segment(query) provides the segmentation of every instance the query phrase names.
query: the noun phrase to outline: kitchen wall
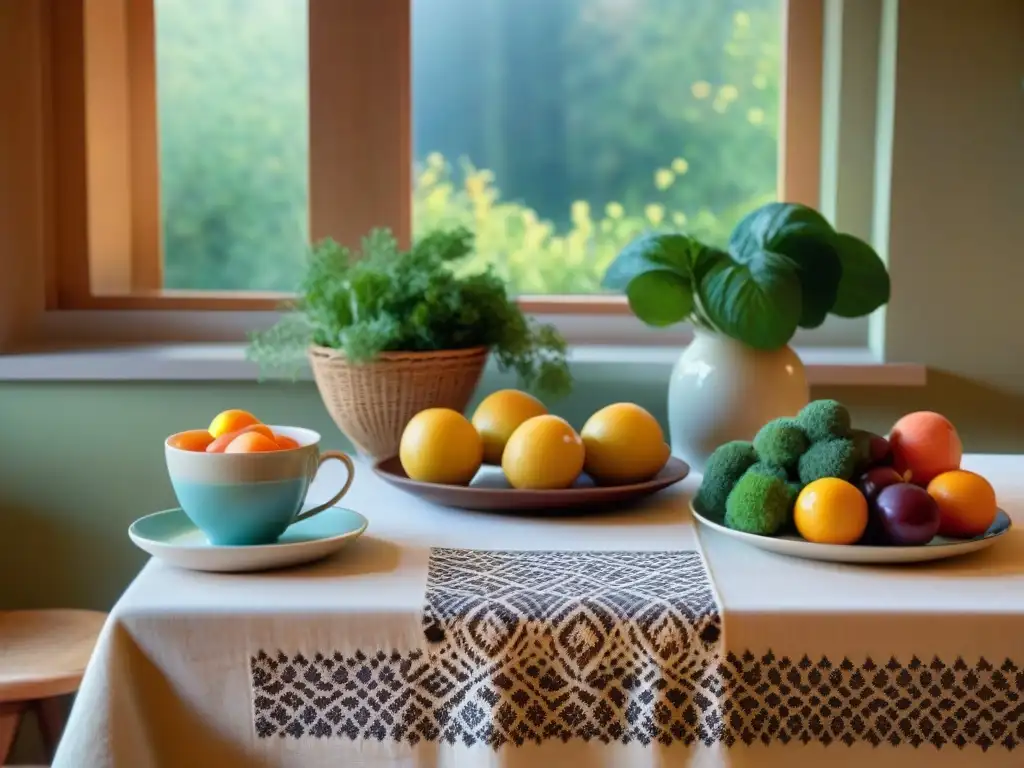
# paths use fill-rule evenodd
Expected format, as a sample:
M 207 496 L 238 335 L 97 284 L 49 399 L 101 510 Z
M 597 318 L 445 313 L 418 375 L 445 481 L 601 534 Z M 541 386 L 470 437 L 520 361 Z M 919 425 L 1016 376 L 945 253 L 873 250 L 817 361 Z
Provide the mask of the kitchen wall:
M 1024 303 L 1018 295 L 1024 285 L 1024 248 L 1020 234 L 1024 198 L 1024 3 L 1019 0 L 884 0 L 897 17 L 897 64 L 894 83 L 899 107 L 892 115 L 893 167 L 885 190 L 890 199 L 887 251 L 895 290 L 881 330 L 889 359 L 923 362 L 931 368 L 927 388 L 837 388 L 813 391 L 814 397 L 833 396 L 851 405 L 856 423 L 883 432 L 903 412 L 925 408 L 943 411 L 959 426 L 968 451 L 1024 453 Z M 0 608 L 66 606 L 108 609 L 145 560 L 127 539 L 126 528 L 137 516 L 173 505 L 173 495 L 164 470 L 161 441 L 168 433 L 205 424 L 213 413 L 228 407 L 247 408 L 274 422 L 307 425 L 323 432 L 326 447 L 345 447 L 311 384 L 0 383 Z M 665 386 L 632 383 L 626 378 L 614 385 L 581 383 L 574 396 L 554 408 L 578 426 L 599 405 L 629 397 L 665 419 Z M 14 757 L 37 756 L 37 748 L 25 743 Z M 481 391 L 506 383 L 488 379 Z
M 930 366 L 929 383 L 924 389 L 844 388 L 813 392 L 815 396 L 835 396 L 850 404 L 859 423 L 883 432 L 899 414 L 919 408 L 939 409 L 955 421 L 971 451 L 1024 452 L 1024 304 L 1017 295 L 1024 283 L 1024 252 L 1019 231 L 1024 199 L 1024 4 L 1017 0 L 901 0 L 885 0 L 897 12 L 898 62 L 895 74 L 899 108 L 892 116 L 893 165 L 889 189 L 891 212 L 887 248 L 893 280 L 893 299 L 885 314 L 885 346 L 890 359 L 924 362 Z M 249 408 L 271 421 L 309 425 L 321 431 L 329 448 L 344 442 L 327 416 L 311 383 L 0 383 L 0 607 L 68 605 L 108 608 L 144 560 L 127 539 L 125 529 L 136 516 L 174 504 L 164 470 L 160 440 L 173 431 L 205 424 L 214 412 L 229 407 Z M 622 383 L 582 384 L 557 410 L 579 426 L 593 408 L 628 396 L 664 418 L 665 386 L 630 383 L 626 369 Z M 482 389 L 500 385 L 489 378 Z
M 0 385 L 0 608 L 73 606 L 108 609 L 146 559 L 128 540 L 126 529 L 137 516 L 176 505 L 164 466 L 162 439 L 173 431 L 206 425 L 213 414 L 229 406 L 249 409 L 269 421 L 310 426 L 324 434 L 325 448 L 349 447 L 326 413 L 312 383 L 220 384 L 58 383 Z M 814 390 L 813 397 L 833 396 L 851 405 L 857 423 L 883 433 L 900 414 L 919 407 L 934 408 L 949 414 L 960 427 L 968 447 L 974 451 L 1024 452 L 1024 397 L 996 394 L 985 384 L 935 372 L 928 387 L 922 389 L 844 388 Z M 596 407 L 628 397 L 665 419 L 665 387 L 653 384 L 623 385 L 580 385 L 576 394 L 553 408 L 579 427 Z M 492 378 L 484 381 L 481 392 L 510 382 Z

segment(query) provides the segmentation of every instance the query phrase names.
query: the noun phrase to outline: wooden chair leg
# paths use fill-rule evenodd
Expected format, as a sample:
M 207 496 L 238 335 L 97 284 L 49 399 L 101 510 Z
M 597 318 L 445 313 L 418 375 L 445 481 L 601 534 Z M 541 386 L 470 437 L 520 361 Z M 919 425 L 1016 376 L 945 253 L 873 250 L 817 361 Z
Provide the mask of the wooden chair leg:
M 5 764 L 10 751 L 14 743 L 25 706 L 23 702 L 2 702 L 0 706 L 0 767 Z
M 47 757 L 48 763 L 53 761 L 58 743 L 63 731 L 65 720 L 65 713 L 64 700 L 59 697 L 36 700 L 32 703 L 32 707 L 36 714 L 38 721 L 43 744 Z

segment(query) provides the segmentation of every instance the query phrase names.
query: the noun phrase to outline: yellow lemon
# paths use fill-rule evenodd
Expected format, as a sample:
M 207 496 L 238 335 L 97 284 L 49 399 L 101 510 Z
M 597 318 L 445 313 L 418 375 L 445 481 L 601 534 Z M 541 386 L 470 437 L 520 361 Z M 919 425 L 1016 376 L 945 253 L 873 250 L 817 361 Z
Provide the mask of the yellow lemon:
M 580 432 L 586 451 L 584 470 L 595 482 L 605 485 L 618 485 L 642 482 L 654 477 L 664 466 L 670 453 L 659 423 L 648 411 L 632 403 L 617 403 L 606 407 L 593 414 Z
M 535 416 L 546 414 L 547 410 L 543 404 L 533 396 L 521 391 L 509 389 L 495 392 L 485 398 L 478 406 L 472 417 L 472 423 L 482 438 L 485 463 L 499 465 L 505 446 L 512 434 L 524 421 Z
M 470 482 L 477 472 L 482 462 L 483 447 L 481 439 L 475 428 L 462 414 L 448 408 L 430 408 L 420 412 L 410 420 L 403 432 L 400 443 L 399 456 L 402 466 L 409 478 L 423 482 L 457 485 L 464 485 Z
M 584 459 L 584 448 L 581 438 L 565 420 L 553 415 L 539 415 L 526 420 L 513 432 L 506 445 L 502 457 L 501 466 L 509 482 L 514 488 L 543 490 L 569 488 L 582 471 Z
M 259 420 L 249 412 L 238 409 L 230 409 L 219 413 L 212 421 L 208 429 L 210 435 L 214 438 L 254 425 L 260 424 Z

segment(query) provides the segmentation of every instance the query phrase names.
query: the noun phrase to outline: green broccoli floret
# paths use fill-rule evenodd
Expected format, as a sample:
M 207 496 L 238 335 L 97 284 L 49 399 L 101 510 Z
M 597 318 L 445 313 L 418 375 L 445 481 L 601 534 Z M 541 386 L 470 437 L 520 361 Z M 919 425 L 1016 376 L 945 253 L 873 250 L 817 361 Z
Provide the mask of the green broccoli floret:
M 849 437 L 851 429 L 851 419 L 848 409 L 836 400 L 823 399 L 811 402 L 800 411 L 796 418 L 812 442 Z
M 737 483 L 727 498 L 725 523 L 728 527 L 741 531 L 768 536 L 776 534 L 788 520 L 790 493 L 786 483 L 777 478 L 757 473 L 747 472 Z
M 849 480 L 855 472 L 857 459 L 857 448 L 851 439 L 833 439 L 815 443 L 809 449 L 799 460 L 799 474 L 801 482 L 805 485 L 822 478 L 829 477 Z
M 758 459 L 752 443 L 744 441 L 731 441 L 718 447 L 709 458 L 705 466 L 702 483 L 695 499 L 696 508 L 703 514 L 722 521 L 726 511 L 726 501 L 731 490 L 743 475 Z
M 771 464 L 761 460 L 750 467 L 746 473 L 757 473 L 777 478 L 785 482 L 789 480 L 788 473 L 785 468 Z
M 796 420 L 791 418 L 777 418 L 765 424 L 758 432 L 753 441 L 753 445 L 761 461 L 784 468 L 795 467 L 800 457 L 809 447 L 810 441 L 804 430 Z

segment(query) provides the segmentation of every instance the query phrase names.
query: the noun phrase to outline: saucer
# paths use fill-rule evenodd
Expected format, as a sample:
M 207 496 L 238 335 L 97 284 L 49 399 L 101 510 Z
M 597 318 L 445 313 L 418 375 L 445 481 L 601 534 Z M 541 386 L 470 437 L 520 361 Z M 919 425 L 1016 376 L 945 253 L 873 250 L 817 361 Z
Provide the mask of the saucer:
M 366 518 L 356 512 L 335 506 L 289 527 L 275 543 L 253 546 L 213 546 L 179 507 L 138 518 L 129 528 L 129 536 L 136 545 L 153 556 L 175 566 L 192 570 L 219 572 L 246 572 L 286 567 L 318 560 L 336 552 L 361 535 L 368 525 Z

